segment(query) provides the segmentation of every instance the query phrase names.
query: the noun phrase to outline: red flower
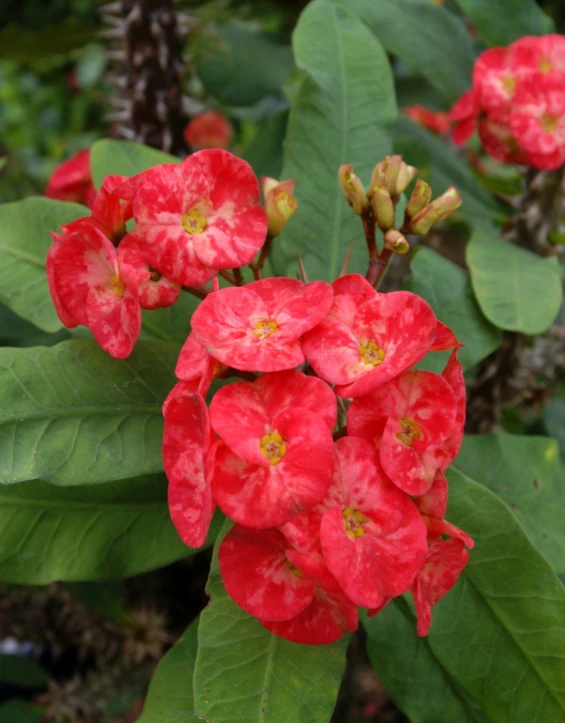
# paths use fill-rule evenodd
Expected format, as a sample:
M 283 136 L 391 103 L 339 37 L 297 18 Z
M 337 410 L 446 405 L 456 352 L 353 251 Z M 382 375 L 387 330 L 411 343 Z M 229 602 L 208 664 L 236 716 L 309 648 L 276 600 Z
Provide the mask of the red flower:
M 432 540 L 439 540 L 444 535 L 457 539 L 470 549 L 474 547 L 474 540 L 460 529 L 445 519 L 448 497 L 448 487 L 444 472 L 439 469 L 432 485 L 426 493 L 414 499 L 419 510 L 427 530 L 428 538 Z
M 399 595 L 408 590 L 425 558 L 427 550 L 425 526 L 414 503 L 388 480 L 381 467 L 376 450 L 365 440 L 353 437 L 343 437 L 336 442 L 337 465 L 333 483 L 319 509 L 327 510 L 322 517 L 320 535 L 323 554 L 328 568 L 349 598 L 358 605 L 371 608 L 379 606 L 388 598 Z
M 490 114 L 507 110 L 516 90 L 518 80 L 530 71 L 529 67 L 521 62 L 508 48 L 496 47 L 487 50 L 481 54 L 475 63 L 473 71 L 473 86 L 477 92 L 481 109 Z
M 168 498 L 170 515 L 179 535 L 185 544 L 195 548 L 201 547 L 205 542 L 215 507 L 207 473 L 206 458 L 211 442 L 211 431 L 206 405 L 201 395 L 197 393 L 192 393 L 185 382 L 181 382 L 170 393 L 163 408 L 164 419 L 163 454 L 164 467 L 169 481 Z
M 479 134 L 484 150 L 494 158 L 504 163 L 514 163 L 520 165 L 532 165 L 532 160 L 529 154 L 523 149 L 518 144 L 512 133 L 509 123 L 509 117 L 507 113 L 496 113 L 488 116 L 482 119 L 479 124 Z
M 413 105 L 403 109 L 403 112 L 415 122 L 427 129 L 437 134 L 444 135 L 449 133 L 451 126 L 451 122 L 449 113 L 445 112 L 431 110 L 422 105 Z
M 474 132 L 476 127 L 479 111 L 478 96 L 475 88 L 471 88 L 463 94 L 455 104 L 449 114 L 450 120 L 455 123 L 452 137 L 455 144 L 461 145 L 470 139 Z
M 294 279 L 270 278 L 250 283 L 243 287 L 224 288 L 210 295 L 199 305 L 192 318 L 192 328 L 195 336 L 211 355 L 225 364 L 241 370 L 267 372 L 294 368 L 305 361 L 299 340 L 302 334 L 316 325 L 326 314 L 331 305 L 333 293 L 329 284 L 320 281 L 306 284 Z
M 366 301 L 366 294 L 337 294 L 326 318 L 313 329 L 304 335 L 302 347 L 306 357 L 318 375 L 336 386 L 335 391 L 338 396 L 352 398 L 364 395 L 396 376 L 420 360 L 426 354 L 433 342 L 436 334 L 436 320 L 432 310 L 424 300 L 409 292 L 400 291 L 386 294 L 375 293 L 374 297 Z
M 540 168 L 554 169 L 565 163 L 565 73 L 535 73 L 521 81 L 517 90 L 510 115 L 510 127 L 519 145 L 530 154 L 533 165 Z
M 248 527 L 267 528 L 280 525 L 299 512 L 313 506 L 323 498 L 330 484 L 334 463 L 332 432 L 330 425 L 335 423 L 335 399 L 330 389 L 320 381 L 297 372 L 290 371 L 260 376 L 254 383 L 235 382 L 218 390 L 212 400 L 210 412 L 213 430 L 222 438 L 216 447 L 212 483 L 215 500 L 224 512 L 235 521 Z
M 65 326 L 72 327 L 81 324 L 89 327 L 100 346 L 112 356 L 122 359 L 130 355 L 140 331 L 141 319 L 135 271 L 119 259 L 115 248 L 96 226 L 86 220 L 67 235 L 52 234 L 54 241 L 47 255 L 47 276 L 52 297 L 60 319 Z
M 259 184 L 249 164 L 225 150 L 202 150 L 191 155 L 180 165 L 165 164 L 154 167 L 131 179 L 115 192 L 123 198 L 133 199 L 133 214 L 136 221 L 135 234 L 144 246 L 150 265 L 170 279 L 184 285 L 200 284 L 212 278 L 219 269 L 240 267 L 251 262 L 265 241 L 267 226 L 266 214 L 260 204 Z
M 210 356 L 206 350 L 197 340 L 192 331 L 181 349 L 174 374 L 181 380 L 196 382 L 199 392 L 204 396 L 207 394 L 213 379 L 221 376 L 228 368 L 228 367 Z
M 192 149 L 228 149 L 231 141 L 232 133 L 232 128 L 227 118 L 221 113 L 215 110 L 211 110 L 203 113 L 190 120 L 184 131 L 184 136 L 187 143 Z
M 354 400 L 348 411 L 347 420 L 348 433 L 370 441 L 378 448 L 381 463 L 386 473 L 396 485 L 409 494 L 421 495 L 430 487 L 445 457 L 442 446 L 454 431 L 458 408 L 454 392 L 449 383 L 441 376 L 431 372 L 410 370 L 405 372 L 365 397 Z
M 135 270 L 137 278 L 139 301 L 142 308 L 152 310 L 171 306 L 177 301 L 180 293 L 181 286 L 152 269 L 147 260 L 145 250 L 134 235 L 129 234 L 120 241 L 118 254 L 121 259 Z
M 66 161 L 61 164 L 52 172 L 45 190 L 45 196 L 49 198 L 80 203 L 91 206 L 94 201 L 95 191 L 92 180 L 89 157 L 91 152 L 87 149 L 80 151 Z
M 511 44 L 510 49 L 517 62 L 522 65 L 541 72 L 550 73 L 554 71 L 565 72 L 565 36 L 557 34 L 550 34 L 543 36 L 524 36 Z

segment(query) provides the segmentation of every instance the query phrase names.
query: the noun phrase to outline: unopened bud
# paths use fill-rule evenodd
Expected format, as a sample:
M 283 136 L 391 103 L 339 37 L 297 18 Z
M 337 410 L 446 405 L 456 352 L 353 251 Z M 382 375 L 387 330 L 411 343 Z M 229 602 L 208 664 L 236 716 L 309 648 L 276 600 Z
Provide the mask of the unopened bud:
M 262 183 L 265 206 L 268 222 L 268 235 L 273 238 L 281 233 L 286 223 L 298 208 L 298 204 L 293 194 L 296 182 L 293 180 L 289 180 L 280 182 L 275 179 L 267 177 L 262 177 Z
M 340 166 L 338 173 L 338 179 L 342 190 L 347 201 L 357 215 L 362 215 L 369 207 L 369 201 L 363 185 L 359 178 L 355 174 L 351 165 L 344 164 Z
M 395 201 L 400 196 L 409 184 L 416 176 L 418 172 L 416 168 L 408 165 L 403 162 L 402 156 L 398 155 L 387 156 L 386 158 L 375 166 L 371 180 L 371 188 L 383 186 L 389 190 L 391 196 Z
M 447 191 L 413 217 L 410 223 L 411 232 L 421 235 L 426 235 L 432 227 L 452 214 L 461 206 L 462 200 L 458 190 L 454 187 L 450 187 Z
M 400 255 L 407 253 L 409 249 L 409 244 L 405 236 L 395 229 L 389 229 L 384 235 L 385 247 Z
M 432 195 L 432 190 L 430 185 L 422 179 L 418 179 L 406 208 L 405 214 L 407 218 L 412 218 L 430 203 Z
M 394 225 L 395 216 L 394 207 L 390 194 L 387 188 L 383 187 L 377 187 L 372 189 L 371 196 L 371 204 L 377 224 L 382 231 L 386 231 Z

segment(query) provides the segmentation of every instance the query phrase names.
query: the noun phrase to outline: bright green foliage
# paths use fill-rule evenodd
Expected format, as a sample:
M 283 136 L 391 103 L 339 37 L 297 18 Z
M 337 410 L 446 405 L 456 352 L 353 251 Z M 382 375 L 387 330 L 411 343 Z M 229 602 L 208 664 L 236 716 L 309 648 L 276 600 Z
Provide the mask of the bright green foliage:
M 494 324 L 500 328 L 532 335 L 542 333 L 549 328 L 557 316 L 563 297 L 560 267 L 555 257 L 543 258 L 523 249 L 501 241 L 495 234 L 484 229 L 477 229 L 467 247 L 467 261 L 476 298 L 485 316 Z
M 354 215 L 343 197 L 337 178 L 338 167 L 345 163 L 352 164 L 357 175 L 368 185 L 374 164 L 392 150 L 390 128 L 395 119 L 396 109 L 391 71 L 386 56 L 379 43 L 356 15 L 328 0 L 314 0 L 302 14 L 293 35 L 293 45 L 296 63 L 306 74 L 292 105 L 285 140 L 283 177 L 297 180 L 296 195 L 300 208 L 275 243 L 273 261 L 275 272 L 292 276 L 296 267 L 296 253 L 300 253 L 310 278 L 331 280 L 338 276 L 351 242 L 355 240 L 350 267 L 351 271 L 366 272 L 367 253 L 360 219 Z
M 201 720 L 194 714 L 193 677 L 197 646 L 198 621 L 194 621 L 182 636 L 161 660 L 153 676 L 146 698 L 142 716 L 138 719 L 138 723 L 182 723 Z
M 438 318 L 452 329 L 458 339 L 464 342 L 465 346 L 460 349 L 458 356 L 464 368 L 468 369 L 492 352 L 500 343 L 502 334 L 484 318 L 473 296 L 467 273 L 462 269 L 433 251 L 425 248 L 420 248 L 411 263 L 412 277 L 412 291 L 421 296 L 431 305 Z
M 39 197 L 32 197 L 19 201 L 0 205 L 0 301 L 19 315 L 45 332 L 54 332 L 63 328 L 50 297 L 45 270 L 45 262 L 47 253 L 52 241 L 49 231 L 58 231 L 60 226 L 77 218 L 90 215 L 89 209 L 79 204 L 67 203 Z
M 50 348 L 0 349 L 0 482 L 9 483 L 38 478 L 60 485 L 84 485 L 161 471 L 162 403 L 175 382 L 173 371 L 179 349 L 177 345 L 158 342 L 139 342 L 128 360 L 111 359 L 94 341 L 69 341 Z
M 201 615 L 198 633 L 198 648 L 194 677 L 195 710 L 198 715 L 213 723 L 223 723 L 241 721 L 264 723 L 284 721 L 299 721 L 303 723 L 327 723 L 331 717 L 345 665 L 346 636 L 334 644 L 322 646 L 306 646 L 288 642 L 272 634 L 260 625 L 257 619 L 247 614 L 229 598 L 223 585 L 218 567 L 217 550 L 219 543 L 230 527 L 226 524 L 217 541 L 207 588 L 211 601 Z
M 426 683 L 419 677 L 417 664 L 413 669 L 413 687 L 407 688 L 396 698 L 399 704 L 412 714 L 421 700 L 430 700 L 436 710 L 444 704 L 449 705 L 454 718 L 427 718 L 422 714 L 414 720 L 429 723 L 493 720 L 497 723 L 530 723 L 534 720 L 560 722 L 565 720 L 565 590 L 545 560 L 533 546 L 507 506 L 493 493 L 456 471 L 449 472 L 450 492 L 448 519 L 464 529 L 474 538 L 476 546 L 470 553 L 470 560 L 456 585 L 435 608 L 431 632 L 425 643 L 408 639 L 404 646 L 434 663 L 430 679 Z M 400 654 L 393 658 L 385 656 L 393 645 L 403 648 L 402 642 L 392 637 L 396 629 L 408 636 L 408 627 L 399 620 L 398 614 L 408 615 L 407 607 L 397 602 L 397 611 L 367 621 L 369 652 L 378 672 L 391 692 L 398 691 L 397 679 L 406 679 L 414 659 Z M 474 712 L 478 706 L 486 716 Z
M 560 461 L 558 444 L 555 440 L 545 437 L 503 434 L 465 436 L 460 453 L 455 463 L 458 469 L 485 485 L 505 501 L 522 524 L 531 540 L 558 573 L 565 573 L 565 470 Z
M 169 163 L 179 163 L 181 159 L 158 150 L 139 144 L 127 141 L 118 141 L 107 139 L 102 139 L 97 141 L 92 145 L 90 159 L 91 170 L 95 187 L 99 188 L 105 176 L 109 174 L 115 174 L 130 177 L 158 164 Z
M 487 46 L 507 45 L 513 41 L 525 35 L 540 35 L 555 32 L 554 22 L 545 14 L 534 0 L 477 0 L 455 0 L 468 17 L 476 31 L 478 39 Z

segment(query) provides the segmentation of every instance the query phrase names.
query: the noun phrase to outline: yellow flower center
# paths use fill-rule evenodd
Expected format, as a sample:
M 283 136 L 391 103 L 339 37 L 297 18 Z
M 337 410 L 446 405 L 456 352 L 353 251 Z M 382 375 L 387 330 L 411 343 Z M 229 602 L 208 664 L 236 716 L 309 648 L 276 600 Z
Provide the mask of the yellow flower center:
M 207 225 L 206 219 L 200 212 L 195 209 L 193 209 L 182 217 L 182 225 L 185 231 L 190 234 L 199 234 L 203 232 Z
M 555 116 L 547 115 L 549 114 L 544 114 L 541 118 L 541 125 L 544 131 L 550 133 L 555 131 L 557 126 L 557 120 Z
M 553 70 L 553 66 L 551 62 L 548 58 L 543 58 L 539 61 L 538 65 L 538 69 L 542 72 L 550 72 Z
M 293 574 L 300 578 L 304 577 L 303 576 L 303 573 L 296 567 L 287 559 L 286 559 L 284 564 Z
M 255 325 L 254 330 L 254 334 L 259 338 L 265 338 L 269 336 L 273 333 L 277 331 L 278 325 L 274 320 L 268 319 L 264 319 L 258 321 Z
M 343 525 L 348 536 L 352 539 L 358 538 L 364 535 L 365 531 L 362 524 L 367 521 L 363 513 L 352 508 L 345 508 L 343 511 Z
M 289 196 L 286 192 L 280 191 L 275 194 L 275 203 L 276 207 L 281 214 L 287 219 L 296 211 L 297 207 L 297 201 L 293 196 Z
M 508 75 L 503 78 L 502 86 L 505 92 L 509 94 L 513 94 L 515 90 L 516 84 L 516 79 L 513 75 Z
M 397 439 L 407 446 L 412 447 L 415 439 L 416 440 L 420 439 L 421 435 L 420 431 L 415 421 L 410 418 L 401 418 L 399 421 L 402 431 L 396 434 Z
M 381 364 L 385 357 L 385 352 L 374 343 L 369 341 L 367 341 L 360 344 L 359 349 L 359 353 L 362 361 L 373 366 L 377 366 Z
M 287 447 L 283 438 L 277 431 L 271 433 L 263 436 L 260 442 L 260 451 L 269 461 L 271 465 L 274 465 L 281 461 L 282 457 L 286 454 Z
M 117 275 L 112 275 L 110 279 L 110 287 L 112 291 L 117 297 L 122 298 L 124 295 L 124 286 L 122 282 Z

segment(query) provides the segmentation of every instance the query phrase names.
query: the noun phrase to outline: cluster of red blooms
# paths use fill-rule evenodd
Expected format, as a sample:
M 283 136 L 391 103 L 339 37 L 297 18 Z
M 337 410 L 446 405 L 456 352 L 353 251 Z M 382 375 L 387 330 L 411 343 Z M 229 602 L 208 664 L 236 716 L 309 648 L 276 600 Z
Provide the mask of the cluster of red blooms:
M 192 316 L 190 334 L 181 351 L 175 371 L 179 380 L 164 404 L 163 462 L 169 481 L 169 508 L 174 523 L 185 544 L 198 548 L 204 543 L 216 505 L 235 523 L 219 547 L 219 566 L 227 591 L 234 601 L 277 635 L 299 643 L 328 644 L 357 627 L 359 605 L 376 614 L 392 598 L 410 590 L 416 603 L 419 635 L 429 631 L 432 606 L 451 588 L 467 561 L 472 539 L 445 520 L 447 498 L 445 471 L 461 446 L 465 413 L 465 388 L 457 351 L 460 344 L 423 299 L 409 292 L 378 293 L 364 277 L 350 273 L 331 283 L 275 277 L 220 289 L 215 275 L 250 263 L 256 272 L 266 249 L 296 208 L 293 182 L 264 179 L 265 209 L 260 205 L 259 184 L 248 164 L 222 149 L 196 152 L 180 165 L 159 165 L 131 178 L 108 176 L 93 201 L 92 216 L 74 221 L 55 234 L 47 263 L 48 280 L 59 316 L 66 325 L 87 324 L 100 344 L 115 357 L 128 356 L 140 330 L 140 308 L 156 308 L 173 304 L 183 286 L 199 290 L 204 298 Z M 393 226 L 394 204 L 417 171 L 394 155 L 377 166 L 367 195 L 350 167 L 340 168 L 340 181 L 347 199 L 365 221 L 386 229 L 385 242 L 399 253 L 406 244 Z M 430 204 L 431 188 L 419 184 L 412 195 L 406 228 L 426 229 L 460 205 L 452 190 Z M 429 352 L 452 350 L 442 375 L 412 368 Z M 217 390 L 207 405 L 213 379 L 240 377 Z M 124 224 L 133 217 L 135 223 L 128 233 Z
M 556 169 L 565 162 L 565 36 L 553 34 L 540 37 L 528 36 L 521 38 L 506 48 L 498 47 L 487 50 L 476 61 L 473 72 L 472 88 L 461 97 L 451 111 L 451 119 L 456 122 L 453 138 L 459 145 L 468 140 L 477 127 L 484 150 L 493 157 L 505 163 L 514 163 L 544 169 Z

